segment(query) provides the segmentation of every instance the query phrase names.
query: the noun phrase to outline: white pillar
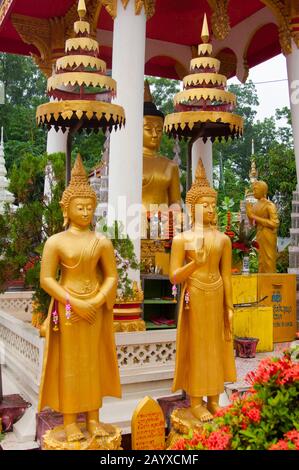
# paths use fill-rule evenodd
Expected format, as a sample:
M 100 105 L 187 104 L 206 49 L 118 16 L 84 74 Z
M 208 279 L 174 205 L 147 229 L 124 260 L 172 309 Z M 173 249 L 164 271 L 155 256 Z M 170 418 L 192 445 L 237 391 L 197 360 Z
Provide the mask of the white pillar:
M 199 158 L 201 158 L 205 169 L 207 178 L 211 186 L 213 186 L 213 162 L 212 143 L 209 138 L 205 144 L 203 140 L 204 139 L 200 138 L 194 142 L 192 148 L 192 182 L 195 178 L 196 169 L 198 164 Z
M 135 2 L 130 0 L 125 10 L 122 2 L 117 0 L 117 16 L 114 21 L 112 77 L 117 81 L 117 103 L 124 107 L 126 115 L 126 126 L 119 131 L 111 133 L 110 147 L 108 208 L 108 222 L 110 226 L 114 220 L 122 221 L 129 236 L 134 244 L 136 257 L 140 260 L 140 227 L 141 223 L 140 211 L 142 200 L 142 183 L 143 161 L 142 157 L 143 145 L 143 113 L 144 91 L 144 72 L 146 25 L 146 16 L 143 8 L 139 15 L 135 15 Z M 139 281 L 139 272 L 136 272 L 134 277 Z
M 288 79 L 289 87 L 290 103 L 292 119 L 292 124 L 294 141 L 295 157 L 296 161 L 297 181 L 297 188 L 299 185 L 299 50 L 293 41 L 292 49 L 292 53 L 286 56 L 287 64 Z
M 60 129 L 57 133 L 53 126 L 48 132 L 47 139 L 47 147 L 46 151 L 48 155 L 55 153 L 60 153 L 58 152 L 66 153 L 67 143 L 68 129 L 64 134 Z M 44 194 L 45 198 L 47 198 L 50 202 L 52 195 L 52 187 L 54 183 L 54 178 L 52 166 L 50 163 L 48 163 L 45 170 Z

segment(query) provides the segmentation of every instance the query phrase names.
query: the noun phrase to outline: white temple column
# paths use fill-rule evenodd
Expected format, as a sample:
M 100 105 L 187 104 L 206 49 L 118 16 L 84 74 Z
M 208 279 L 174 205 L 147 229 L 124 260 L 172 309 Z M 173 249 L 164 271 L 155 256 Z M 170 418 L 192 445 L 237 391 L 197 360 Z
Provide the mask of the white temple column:
M 299 186 L 299 50 L 293 41 L 293 46 L 292 53 L 286 56 L 287 64 L 288 79 L 289 87 L 290 103 L 292 119 L 292 124 L 294 140 L 295 157 L 296 161 L 297 181 L 297 189 Z
M 130 0 L 125 10 L 122 3 L 118 0 L 117 5 L 117 16 L 114 21 L 112 77 L 117 81 L 117 103 L 124 107 L 126 116 L 126 125 L 120 131 L 111 133 L 109 172 L 108 213 L 108 222 L 110 226 L 114 220 L 122 221 L 126 231 L 134 244 L 136 257 L 140 260 L 140 227 L 141 223 L 140 211 L 142 200 L 142 181 L 143 121 L 144 79 L 145 44 L 146 32 L 146 16 L 143 8 L 139 15 L 135 15 L 135 1 Z M 139 272 L 135 272 L 135 279 L 139 281 Z
M 199 158 L 201 158 L 206 172 L 207 178 L 211 186 L 213 186 L 213 162 L 212 143 L 209 138 L 205 144 L 202 138 L 197 139 L 192 146 L 192 180 L 194 182 L 196 169 L 198 164 Z
M 67 143 L 68 129 L 64 134 L 60 129 L 57 133 L 53 126 L 48 132 L 47 137 L 47 146 L 46 151 L 48 155 L 55 153 L 66 153 Z M 48 163 L 45 170 L 44 195 L 50 202 L 52 195 L 52 188 L 54 181 L 54 177 L 52 167 L 50 163 Z

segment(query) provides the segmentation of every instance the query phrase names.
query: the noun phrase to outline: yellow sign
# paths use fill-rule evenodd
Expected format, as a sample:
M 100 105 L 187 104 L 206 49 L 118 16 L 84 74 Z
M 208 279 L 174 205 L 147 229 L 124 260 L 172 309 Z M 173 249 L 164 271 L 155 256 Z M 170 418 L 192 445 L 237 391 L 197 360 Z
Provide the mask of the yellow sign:
M 294 341 L 296 334 L 296 274 L 259 274 L 249 275 L 236 275 L 232 277 L 233 295 L 233 304 L 239 308 L 258 307 L 261 312 L 260 307 L 271 307 L 273 315 L 273 342 L 283 342 Z M 266 342 L 270 341 L 271 332 L 269 329 Z M 263 337 L 266 338 L 264 334 L 267 331 L 263 330 Z M 252 326 L 256 319 L 252 319 Z M 260 320 L 263 324 L 265 318 Z
M 131 423 L 132 439 L 132 450 L 165 450 L 165 420 L 163 412 L 158 403 L 150 397 L 147 396 L 140 402 L 134 412 Z
M 273 326 L 274 342 L 294 341 L 296 334 L 296 274 L 258 274 L 258 298 L 261 299 L 267 297 L 260 303 L 264 306 L 271 306 L 273 309 Z

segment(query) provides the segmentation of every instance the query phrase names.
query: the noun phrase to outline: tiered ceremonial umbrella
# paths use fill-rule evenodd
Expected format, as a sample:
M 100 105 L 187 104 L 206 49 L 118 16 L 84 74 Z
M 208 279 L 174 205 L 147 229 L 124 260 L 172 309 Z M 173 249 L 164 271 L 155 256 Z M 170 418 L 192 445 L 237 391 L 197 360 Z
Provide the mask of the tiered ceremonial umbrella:
M 90 24 L 84 20 L 86 13 L 85 0 L 79 0 L 78 7 L 79 20 L 74 23 L 75 37 L 66 40 L 65 48 L 66 56 L 59 58 L 56 62 L 53 74 L 48 80 L 47 89 L 48 95 L 52 98 L 51 102 L 38 106 L 36 114 L 37 124 L 48 129 L 53 125 L 56 131 L 60 129 L 64 132 L 69 129 L 67 144 L 66 169 L 66 179 L 68 184 L 70 179 L 72 138 L 76 132 L 84 130 L 88 133 L 102 129 L 104 133 L 108 130 L 120 128 L 125 122 L 125 115 L 122 107 L 111 103 L 116 94 L 116 81 L 106 75 L 106 63 L 99 58 L 99 45 L 97 41 L 90 37 Z
M 198 57 L 192 59 L 190 65 L 190 74 L 183 78 L 183 90 L 176 94 L 174 98 L 175 112 L 166 116 L 164 123 L 164 131 L 170 136 L 187 139 L 189 140 L 189 163 L 191 160 L 191 150 L 193 142 L 201 136 L 205 143 L 209 137 L 213 143 L 215 139 L 221 140 L 224 139 L 239 137 L 243 134 L 243 118 L 233 113 L 236 106 L 236 96 L 226 90 L 227 80 L 226 76 L 219 74 L 221 62 L 212 56 L 213 49 L 209 41 L 209 30 L 206 16 L 205 14 L 201 37 L 203 43 L 198 46 Z

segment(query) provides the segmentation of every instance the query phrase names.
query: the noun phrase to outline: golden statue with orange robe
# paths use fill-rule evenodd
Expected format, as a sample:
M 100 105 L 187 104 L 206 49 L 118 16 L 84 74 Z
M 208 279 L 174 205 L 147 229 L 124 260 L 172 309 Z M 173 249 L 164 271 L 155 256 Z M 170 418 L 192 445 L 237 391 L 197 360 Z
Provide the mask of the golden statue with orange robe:
M 165 205 L 166 209 L 170 206 L 176 204 L 180 207 L 181 201 L 179 170 L 178 165 L 168 158 L 159 155 L 159 151 L 163 130 L 164 114 L 158 110 L 152 99 L 148 82 L 146 80 L 145 85 L 144 110 L 143 141 L 143 173 L 142 196 L 142 202 L 146 211 L 149 211 L 151 205 Z
M 173 240 L 170 267 L 170 279 L 173 284 L 182 284 L 181 300 L 179 310 L 175 375 L 173 385 L 173 391 L 184 390 L 191 398 L 191 411 L 194 417 L 203 422 L 210 420 L 219 407 L 219 396 L 224 390 L 224 382 L 233 382 L 237 379 L 233 352 L 232 331 L 233 303 L 232 297 L 231 266 L 232 251 L 230 239 L 224 234 L 218 231 L 215 226 L 216 204 L 217 193 L 209 186 L 202 161 L 199 160 L 195 180 L 186 197 L 186 204 L 190 204 L 192 215 L 192 229 L 176 236 Z M 207 396 L 207 407 L 204 406 L 203 397 Z
M 256 239 L 259 246 L 259 264 L 258 273 L 276 273 L 277 247 L 277 230 L 279 226 L 279 220 L 275 204 L 267 199 L 268 185 L 263 181 L 257 181 L 252 184 L 253 190 L 253 194 L 257 202 L 253 205 L 249 203 L 246 206 L 246 210 L 248 218 L 251 224 L 255 223 L 257 228 Z
M 61 203 L 66 231 L 51 236 L 46 242 L 42 257 L 40 280 L 41 286 L 52 298 L 46 325 L 46 342 L 39 400 L 39 411 L 47 406 L 63 414 L 65 439 L 67 443 L 80 442 L 88 437 L 93 439 L 109 435 L 115 428 L 99 422 L 99 410 L 102 406 L 102 398 L 106 396 L 121 397 L 121 391 L 113 327 L 113 313 L 112 309 L 116 299 L 117 273 L 113 247 L 111 241 L 89 229 L 96 206 L 96 195 L 89 185 L 80 155 L 78 156 L 73 169 L 70 183 L 64 192 Z M 78 413 L 86 413 L 86 425 L 83 430 L 77 421 Z M 57 281 L 57 271 L 61 271 Z

